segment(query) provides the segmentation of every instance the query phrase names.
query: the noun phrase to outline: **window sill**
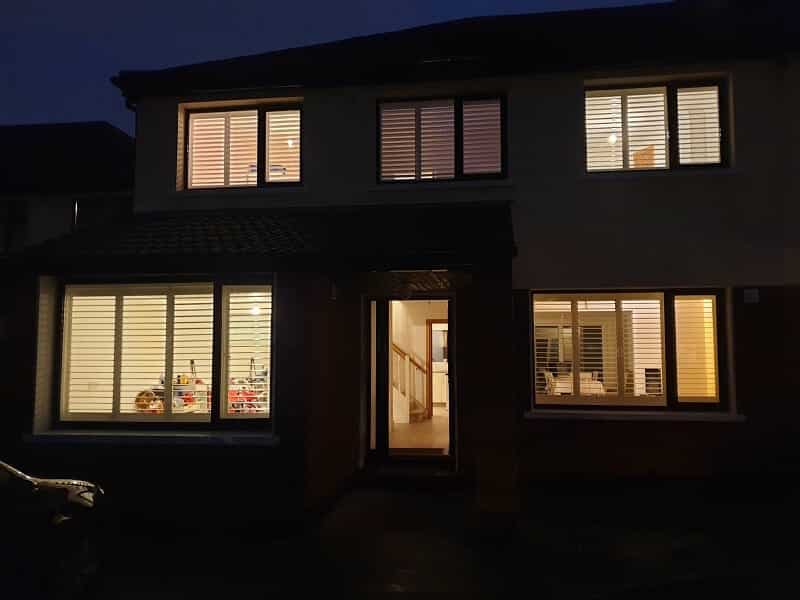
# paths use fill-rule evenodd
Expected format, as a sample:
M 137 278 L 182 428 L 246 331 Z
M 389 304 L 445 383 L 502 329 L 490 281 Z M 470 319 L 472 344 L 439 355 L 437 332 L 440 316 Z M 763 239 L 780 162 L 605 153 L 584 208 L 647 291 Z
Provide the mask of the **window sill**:
M 585 172 L 580 175 L 579 179 L 585 181 L 614 181 L 636 179 L 671 177 L 690 177 L 695 176 L 702 177 L 719 176 L 723 177 L 728 176 L 735 176 L 741 174 L 738 169 L 731 167 L 708 166 L 710 167 L 699 167 L 675 169 L 650 169 L 619 171 L 607 171 Z
M 176 198 L 204 198 L 222 195 L 233 197 L 242 196 L 246 197 L 256 195 L 268 196 L 273 195 L 306 193 L 306 188 L 303 183 L 278 185 L 274 187 L 260 187 L 254 186 L 240 187 L 195 189 L 175 190 L 171 192 L 171 197 Z
M 387 182 L 374 184 L 368 188 L 369 192 L 415 191 L 465 189 L 514 188 L 514 182 L 509 179 L 487 178 L 485 179 L 473 179 L 451 180 L 406 182 Z
M 57 445 L 61 444 L 88 445 L 122 444 L 127 445 L 186 445 L 209 446 L 250 446 L 275 447 L 279 445 L 279 437 L 271 433 L 227 432 L 223 431 L 215 432 L 155 431 L 151 432 L 139 431 L 106 431 L 97 429 L 75 431 L 57 430 L 24 436 L 24 442 L 37 445 Z
M 525 419 L 530 420 L 544 419 L 567 420 L 629 421 L 701 422 L 741 423 L 746 421 L 746 416 L 739 414 L 714 412 L 644 411 L 619 411 L 588 409 L 583 410 L 561 409 L 533 409 L 525 412 Z

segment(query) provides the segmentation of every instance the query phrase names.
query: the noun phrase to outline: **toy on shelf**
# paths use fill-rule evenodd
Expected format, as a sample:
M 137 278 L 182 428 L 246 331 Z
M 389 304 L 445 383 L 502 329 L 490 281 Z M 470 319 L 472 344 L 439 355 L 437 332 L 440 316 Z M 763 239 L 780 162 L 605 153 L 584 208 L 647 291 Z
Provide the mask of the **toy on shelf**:
M 256 370 L 255 359 L 251 357 L 248 377 L 229 377 L 228 400 L 228 414 L 266 414 L 268 406 L 268 372 L 266 368 Z

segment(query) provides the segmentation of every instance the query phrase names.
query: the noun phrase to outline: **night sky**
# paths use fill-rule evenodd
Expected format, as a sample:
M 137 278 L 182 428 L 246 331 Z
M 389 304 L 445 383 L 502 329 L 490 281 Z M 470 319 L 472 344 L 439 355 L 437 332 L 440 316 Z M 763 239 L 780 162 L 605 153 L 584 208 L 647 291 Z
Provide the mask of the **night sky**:
M 129 132 L 133 131 L 133 116 L 108 78 L 122 69 L 151 69 L 254 53 L 398 29 L 471 16 L 649 3 L 653 0 L 289 0 L 282 2 L 266 0 L 191 1 L 171 0 L 5 0 L 0 11 L 0 124 L 97 120 L 106 120 Z

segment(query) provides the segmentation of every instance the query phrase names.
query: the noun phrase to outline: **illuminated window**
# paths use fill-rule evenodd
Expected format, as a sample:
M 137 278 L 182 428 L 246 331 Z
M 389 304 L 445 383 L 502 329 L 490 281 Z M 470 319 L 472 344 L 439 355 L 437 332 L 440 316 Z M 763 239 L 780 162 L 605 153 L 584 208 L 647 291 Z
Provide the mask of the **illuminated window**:
M 587 167 L 589 171 L 666 168 L 668 164 L 666 88 L 659 87 L 620 91 L 590 91 L 585 94 Z
M 536 406 L 600 406 L 681 408 L 691 403 L 719 405 L 717 295 L 653 293 L 533 294 L 533 324 L 534 402 Z M 674 353 L 668 361 L 667 348 L 674 348 Z
M 380 163 L 379 176 L 381 181 L 445 180 L 458 178 L 502 174 L 502 105 L 499 98 L 466 100 L 449 99 L 415 102 L 389 102 L 381 104 L 379 112 L 380 142 Z M 457 161 L 456 150 L 457 122 L 461 123 L 461 160 Z
M 674 300 L 677 368 L 677 398 L 680 403 L 718 403 L 717 358 L 716 301 L 715 296 L 676 296 Z
M 223 291 L 223 343 L 222 354 L 223 376 L 223 418 L 264 418 L 269 416 L 271 411 L 270 402 L 271 337 L 272 325 L 272 290 L 270 286 L 224 286 Z
M 103 286 L 76 285 L 66 286 L 65 295 L 62 370 L 61 417 L 66 420 L 97 419 L 147 420 L 209 420 L 211 402 L 213 298 L 211 286 L 207 284 L 191 285 L 125 285 Z
M 665 406 L 664 389 L 663 294 L 569 295 L 537 295 L 533 298 L 535 391 L 537 405 L 576 405 Z
M 721 102 L 720 94 L 721 84 L 670 84 L 665 86 L 608 90 L 586 90 L 585 95 L 585 127 L 586 167 L 588 172 L 629 170 L 672 169 L 696 165 L 721 165 L 723 161 Z
M 188 112 L 187 179 L 189 189 L 257 186 L 263 184 L 296 183 L 301 181 L 301 113 L 299 109 L 249 109 L 203 112 Z M 264 146 L 259 153 L 259 127 L 264 131 Z

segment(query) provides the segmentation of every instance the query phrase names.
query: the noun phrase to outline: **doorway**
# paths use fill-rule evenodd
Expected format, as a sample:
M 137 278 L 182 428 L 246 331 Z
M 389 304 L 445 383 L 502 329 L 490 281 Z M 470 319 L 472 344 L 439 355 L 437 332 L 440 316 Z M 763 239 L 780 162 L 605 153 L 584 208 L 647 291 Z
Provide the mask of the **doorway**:
M 378 301 L 383 307 L 373 312 L 372 324 L 377 335 L 371 336 L 372 354 L 371 362 L 372 415 L 372 447 L 379 454 L 401 457 L 436 456 L 442 457 L 451 455 L 451 436 L 453 429 L 452 384 L 452 357 L 449 320 L 450 301 L 444 299 Z

